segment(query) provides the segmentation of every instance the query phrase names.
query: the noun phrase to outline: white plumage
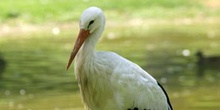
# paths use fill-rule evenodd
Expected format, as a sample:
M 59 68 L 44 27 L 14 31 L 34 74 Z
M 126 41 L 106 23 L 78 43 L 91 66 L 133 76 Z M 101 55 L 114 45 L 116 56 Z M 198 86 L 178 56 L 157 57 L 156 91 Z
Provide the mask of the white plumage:
M 95 46 L 104 29 L 105 23 L 105 18 L 102 10 L 96 7 L 91 7 L 86 9 L 81 16 L 80 23 L 80 31 L 76 42 L 72 52 L 68 63 L 67 70 L 75 57 L 75 74 L 77 78 L 79 85 L 82 97 L 85 107 L 89 110 L 172 110 L 171 103 L 170 105 L 169 99 L 165 91 L 159 83 L 149 74 L 137 65 L 113 52 L 95 52 Z

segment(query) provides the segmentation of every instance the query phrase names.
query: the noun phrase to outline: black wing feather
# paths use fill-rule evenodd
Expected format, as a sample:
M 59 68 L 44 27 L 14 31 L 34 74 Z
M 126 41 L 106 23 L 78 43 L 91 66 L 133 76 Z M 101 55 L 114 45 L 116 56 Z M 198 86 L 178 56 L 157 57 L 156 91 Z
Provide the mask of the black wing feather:
M 165 90 L 159 82 L 157 82 L 159 86 L 163 91 L 167 99 L 167 102 L 169 106 L 168 110 L 173 110 L 172 106 L 169 99 L 168 95 Z

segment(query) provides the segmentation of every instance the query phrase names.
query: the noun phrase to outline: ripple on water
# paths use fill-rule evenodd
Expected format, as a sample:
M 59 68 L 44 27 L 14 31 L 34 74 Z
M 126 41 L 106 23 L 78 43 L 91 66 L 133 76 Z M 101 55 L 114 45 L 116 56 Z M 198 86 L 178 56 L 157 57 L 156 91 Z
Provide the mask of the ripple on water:
M 11 94 L 10 90 L 6 90 L 5 93 L 6 96 L 9 96 Z
M 20 95 L 25 95 L 26 93 L 27 92 L 23 89 L 22 89 L 19 91 Z

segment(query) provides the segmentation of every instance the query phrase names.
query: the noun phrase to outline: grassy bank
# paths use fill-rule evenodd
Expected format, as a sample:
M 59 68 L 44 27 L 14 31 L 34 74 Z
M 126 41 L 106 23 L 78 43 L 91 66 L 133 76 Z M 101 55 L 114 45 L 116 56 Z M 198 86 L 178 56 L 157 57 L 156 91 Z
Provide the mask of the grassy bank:
M 5 1 L 1 1 L 0 4 L 1 13 L 0 14 L 0 23 L 9 23 L 13 24 L 20 23 L 38 23 L 59 22 L 64 23 L 62 22 L 67 22 L 78 21 L 80 15 L 82 11 L 86 8 L 90 6 L 98 6 L 102 8 L 105 12 L 108 17 L 106 18 L 113 20 L 122 20 L 134 18 L 158 18 L 163 19 L 180 18 L 187 17 L 191 18 L 200 16 L 205 17 L 219 17 L 219 13 L 218 9 L 209 7 L 203 4 L 203 2 L 196 0 L 172 0 L 174 1 L 166 0 L 159 0 L 155 1 L 149 0 L 136 0 L 138 1 L 128 0 L 124 1 L 110 0 L 92 1 L 86 0 L 82 1 L 74 0 L 70 1 L 66 0 L 55 0 L 57 1 L 49 0 L 16 0 L 18 1 L 10 0 Z

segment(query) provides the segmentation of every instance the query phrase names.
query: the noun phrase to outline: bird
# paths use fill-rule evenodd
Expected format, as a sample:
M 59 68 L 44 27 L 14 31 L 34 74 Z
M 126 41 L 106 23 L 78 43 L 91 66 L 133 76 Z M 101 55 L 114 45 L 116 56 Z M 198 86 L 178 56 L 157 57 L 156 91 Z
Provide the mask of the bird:
M 104 13 L 100 7 L 92 6 L 84 10 L 80 18 L 79 25 L 80 29 L 76 40 L 69 58 L 66 68 L 67 71 L 74 60 L 74 71 L 80 90 L 81 98 L 86 110 L 173 110 L 168 95 L 163 87 L 148 73 L 136 64 L 121 56 L 116 53 L 107 51 L 96 51 L 95 47 L 104 30 L 106 21 Z
M 203 51 L 200 50 L 196 52 L 197 62 L 196 61 L 197 67 L 197 74 L 199 77 L 203 77 L 205 73 L 206 70 L 213 70 L 211 71 L 216 70 L 218 71 L 219 70 L 220 60 L 220 56 L 212 56 L 212 55 L 210 56 L 204 55 Z

